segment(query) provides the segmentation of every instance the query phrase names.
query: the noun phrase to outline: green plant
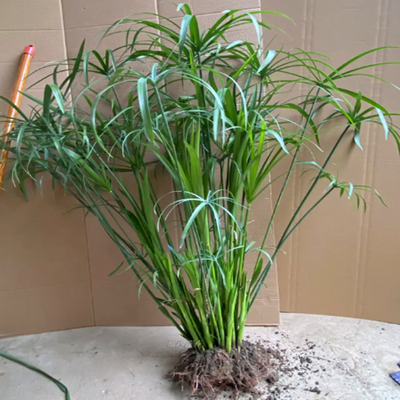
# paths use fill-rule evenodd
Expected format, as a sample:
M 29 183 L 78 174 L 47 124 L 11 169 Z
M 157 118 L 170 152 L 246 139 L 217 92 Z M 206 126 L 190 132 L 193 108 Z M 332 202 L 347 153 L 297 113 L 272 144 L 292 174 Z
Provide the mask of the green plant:
M 366 71 L 380 64 L 359 65 L 364 57 L 383 48 L 374 49 L 357 56 L 337 68 L 332 67 L 324 55 L 303 51 L 263 50 L 261 31 L 270 27 L 256 18 L 264 12 L 227 11 L 207 30 L 200 32 L 196 18 L 187 5 L 179 5 L 184 14 L 181 26 L 166 17 L 158 16 L 160 23 L 139 19 L 122 19 L 109 28 L 105 35 L 124 34 L 125 44 L 102 55 L 95 51 L 85 51 L 83 43 L 75 59 L 71 60 L 68 75 L 63 79 L 66 63 L 59 63 L 49 75 L 55 81 L 45 87 L 43 100 L 24 94 L 37 105 L 29 116 L 20 111 L 16 126 L 2 145 L 14 155 L 10 177 L 25 192 L 25 180 L 32 178 L 40 185 L 42 173 L 48 173 L 89 212 L 96 216 L 105 230 L 121 251 L 140 283 L 183 336 L 199 350 L 221 347 L 228 352 L 241 346 L 246 318 L 280 249 L 299 224 L 328 196 L 334 191 L 353 200 L 356 208 L 365 203 L 362 192 L 371 188 L 341 181 L 327 170 L 332 156 L 346 136 L 353 135 L 355 143 L 360 147 L 360 131 L 366 123 L 380 124 L 386 136 L 392 135 L 399 148 L 400 139 L 390 113 L 380 104 L 360 93 L 343 88 L 340 83 L 351 77 L 364 75 L 378 79 Z M 308 191 L 299 204 L 271 254 L 264 249 L 292 172 L 298 164 L 308 165 L 316 170 Z M 289 159 L 288 171 L 280 177 L 282 184 L 262 242 L 256 244 L 248 238 L 247 224 L 252 203 L 271 185 L 270 174 L 284 159 Z M 327 134 L 337 138 L 322 165 L 299 158 L 302 148 L 314 145 L 317 150 Z M 258 38 L 258 43 L 226 40 L 230 31 L 246 24 L 253 24 Z M 174 188 L 167 196 L 160 196 L 157 183 L 168 176 Z M 315 203 L 307 204 L 311 194 L 324 179 L 327 188 Z M 248 254 L 255 251 L 259 256 L 249 273 L 243 268 Z M 290 98 L 289 93 L 300 85 L 306 95 Z M 118 30 L 125 24 L 133 25 L 122 33 Z M 172 93 L 183 88 L 186 95 Z M 333 132 L 333 127 L 342 131 L 338 136 Z M 71 88 L 76 89 L 72 101 L 70 96 Z
M 0 350 L 0 357 L 4 357 L 3 358 L 20 365 L 43 376 L 55 384 L 65 396 L 65 400 L 71 400 L 70 394 L 68 389 L 65 385 L 42 370 L 35 366 L 24 361 L 9 354 L 5 352 Z

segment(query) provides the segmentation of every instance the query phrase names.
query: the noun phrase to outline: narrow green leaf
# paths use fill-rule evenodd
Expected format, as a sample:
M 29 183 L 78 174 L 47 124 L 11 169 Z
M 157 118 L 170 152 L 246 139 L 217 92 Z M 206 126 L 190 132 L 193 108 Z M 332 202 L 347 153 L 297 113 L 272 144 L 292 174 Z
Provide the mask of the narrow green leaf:
M 60 390 L 62 392 L 65 394 L 65 400 L 70 400 L 70 394 L 68 389 L 65 385 L 42 370 L 37 367 L 30 364 L 18 358 L 0 350 L 0 357 L 2 357 L 8 360 L 20 365 L 37 373 L 43 376 L 53 382 Z
M 69 79 L 68 85 L 66 89 L 66 93 L 68 93 L 71 88 L 74 81 L 80 69 L 80 66 L 82 61 L 82 57 L 85 45 L 85 41 L 84 39 L 78 51 L 71 74 L 68 77 L 68 81 Z M 62 87 L 63 86 L 59 87 L 62 88 Z
M 64 98 L 58 86 L 54 84 L 50 84 L 46 86 L 49 86 L 56 101 L 58 106 L 63 114 L 65 112 L 64 105 Z
M 355 128 L 354 135 L 354 140 L 358 147 L 362 150 L 364 150 L 363 149 L 360 142 L 360 137 L 361 123 L 357 123 Z
M 181 236 L 180 248 L 182 248 L 184 244 L 186 236 L 188 235 L 189 229 L 191 229 L 193 224 L 195 220 L 199 214 L 207 204 L 205 201 L 204 201 L 197 206 L 190 216 L 189 220 L 187 221 L 184 229 Z
M 138 97 L 140 109 L 142 115 L 146 133 L 150 141 L 154 143 L 154 135 L 151 116 L 148 96 L 147 85 L 147 78 L 140 78 L 137 84 Z
M 272 61 L 275 58 L 276 52 L 275 50 L 269 50 L 265 59 L 258 70 L 257 71 L 258 74 L 264 70 Z
M 378 114 L 385 132 L 385 137 L 387 141 L 389 134 L 389 128 L 387 122 L 381 109 L 377 108 L 376 109 L 376 110 Z
M 187 34 L 189 26 L 193 17 L 192 15 L 186 14 L 183 18 L 180 31 L 178 47 L 179 47 L 179 56 L 181 57 L 183 51 L 185 47 Z

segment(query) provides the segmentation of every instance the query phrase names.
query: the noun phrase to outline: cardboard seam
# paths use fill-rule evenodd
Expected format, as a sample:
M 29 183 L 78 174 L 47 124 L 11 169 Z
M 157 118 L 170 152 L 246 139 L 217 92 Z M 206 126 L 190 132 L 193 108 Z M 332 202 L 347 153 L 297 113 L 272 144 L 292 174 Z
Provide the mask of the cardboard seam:
M 111 23 L 107 24 L 103 24 L 91 26 L 77 27 L 69 28 L 65 28 L 65 30 L 66 32 L 82 30 L 87 30 L 97 28 L 106 28 L 111 27 L 109 26 L 113 24 Z M 149 19 L 146 19 L 150 21 L 154 19 Z
M 1 28 L 0 33 L 17 32 L 25 33 L 38 32 L 44 32 L 48 33 L 55 32 L 63 32 L 63 29 L 20 29 L 22 30 L 16 29 L 2 29 Z
M 219 15 L 220 17 L 221 13 L 222 12 L 212 12 L 210 13 L 200 14 L 196 14 L 196 17 L 205 17 Z M 252 7 L 254 8 L 246 8 L 238 10 L 241 11 L 243 13 L 256 11 L 260 11 L 260 8 L 256 8 Z M 183 18 L 183 14 L 179 16 L 169 17 L 169 19 L 173 21 L 180 20 Z M 259 15 L 262 19 L 262 14 L 260 14 Z
M 270 322 L 266 325 L 275 325 L 279 324 L 280 320 L 280 302 L 279 287 L 278 266 L 278 262 L 277 257 L 271 267 L 270 273 L 273 268 L 275 269 L 275 273 L 276 297 L 272 298 L 271 297 L 265 298 L 261 296 L 257 299 L 255 301 L 254 305 L 259 304 L 263 307 L 263 312 L 265 309 L 265 300 L 270 305 L 276 305 L 272 308 L 277 311 L 277 320 L 273 323 Z M 266 195 L 267 203 L 269 206 L 269 214 L 271 218 L 273 209 L 273 201 L 272 186 L 270 185 L 267 191 Z M 271 239 L 274 247 L 276 243 L 275 230 L 275 224 L 272 224 L 271 235 Z M 265 27 L 262 30 L 262 46 L 264 49 L 264 35 Z M 261 12 L 262 8 L 262 1 L 260 0 L 258 2 L 258 8 Z M 271 174 L 269 174 L 268 178 L 269 184 L 271 181 Z M 268 310 L 269 315 L 272 317 L 273 315 L 272 311 Z M 246 323 L 247 326 L 256 326 L 251 323 Z M 263 14 L 260 14 L 261 21 L 263 21 Z M 258 324 L 257 326 L 262 326 L 262 324 Z M 265 284 L 265 290 L 267 287 Z
M 65 31 L 70 31 L 90 29 L 96 28 L 109 27 L 111 23 L 107 24 L 93 25 L 88 26 L 65 28 Z M 212 16 L 217 15 L 221 15 L 222 12 L 215 11 L 217 12 L 206 13 L 202 14 L 196 13 L 196 17 Z M 254 7 L 250 8 L 245 8 L 239 10 L 244 13 L 254 11 L 261 11 L 261 5 L 257 8 Z M 183 14 L 175 15 L 167 18 L 173 21 L 175 20 L 179 20 L 183 18 Z M 121 18 L 135 18 L 140 19 L 140 13 L 136 14 L 131 14 Z M 158 15 L 159 9 L 158 0 L 155 0 L 155 10 Z M 155 18 L 141 18 L 148 20 L 152 20 Z M 148 14 L 147 17 L 151 17 Z M 159 19 L 157 16 L 157 22 Z
M 288 289 L 288 307 L 291 312 L 294 308 L 294 295 L 295 289 L 293 283 L 296 274 L 296 270 L 298 265 L 298 260 L 297 260 L 295 269 L 293 262 L 295 258 L 293 254 L 294 248 L 294 239 L 297 235 L 298 231 L 297 229 L 292 235 L 287 242 L 289 248 L 288 250 L 289 254 Z M 306 0 L 304 10 L 303 17 L 303 21 L 304 25 L 302 33 L 303 45 L 301 46 L 305 49 L 307 41 L 307 15 L 309 7 L 309 0 Z M 296 183 L 298 179 L 292 179 L 293 193 L 293 198 L 291 204 L 291 214 L 293 214 L 295 209 L 295 205 L 297 200 L 296 191 Z M 304 87 L 301 87 L 300 95 L 303 96 L 304 92 Z M 298 174 L 295 170 L 294 176 L 298 178 Z
M 155 20 L 154 15 L 151 15 L 151 17 L 145 13 L 139 13 L 135 14 L 128 14 L 120 18 L 116 18 L 112 20 L 112 22 L 105 24 L 87 25 L 89 26 L 72 27 L 66 28 L 66 31 L 82 30 L 103 27 L 108 27 L 114 23 L 114 22 L 119 21 L 125 18 L 136 19 L 144 19 L 146 20 L 153 21 Z M 142 17 L 142 18 L 140 16 L 140 15 L 145 15 L 149 18 Z
M 159 0 L 154 0 L 155 6 L 155 14 L 157 14 L 157 18 L 156 18 L 158 23 L 160 23 L 158 15 L 159 15 Z
M 361 214 L 361 226 L 358 256 L 357 275 L 356 282 L 357 284 L 355 294 L 355 317 L 362 317 L 364 303 L 363 305 L 365 286 L 365 280 L 367 269 L 367 259 L 369 236 L 369 231 L 371 216 L 371 209 L 367 215 Z M 367 135 L 367 145 L 369 150 L 364 162 L 365 174 L 365 178 L 363 184 L 373 187 L 374 177 L 374 173 L 376 166 L 376 138 L 372 131 L 372 126 L 368 124 Z M 377 31 L 375 47 L 380 47 L 386 45 L 387 26 L 389 11 L 389 0 L 381 0 L 379 8 Z M 377 83 L 375 79 L 372 83 L 371 97 L 380 100 L 382 93 L 382 87 L 377 88 Z M 385 52 L 381 53 L 375 52 L 374 63 L 382 62 Z M 371 204 L 373 196 L 372 192 L 367 192 L 365 196 L 367 203 Z M 382 66 L 374 67 L 374 74 L 382 76 Z
M 290 260 L 290 282 L 289 291 L 290 295 L 289 304 L 290 311 L 296 311 L 298 303 L 297 298 L 297 288 L 299 272 L 299 254 L 300 234 L 302 226 L 300 225 L 293 234 L 291 239 Z M 306 3 L 304 13 L 304 28 L 303 32 L 304 38 L 303 47 L 305 51 L 309 51 L 313 43 L 314 21 L 313 15 L 315 11 L 314 0 L 307 0 Z M 300 202 L 300 197 L 303 196 L 301 183 L 302 181 L 302 172 L 300 168 L 297 168 L 292 176 L 296 177 L 293 183 L 293 190 L 292 215 Z M 308 19 L 308 13 L 311 11 L 310 25 L 307 24 Z M 304 85 L 301 89 L 301 95 L 304 96 Z M 300 153 L 300 157 L 303 156 L 303 149 Z
M 94 304 L 92 282 L 92 276 L 90 258 L 89 252 L 88 233 L 85 215 L 84 211 L 82 210 L 83 223 L 86 247 L 86 255 L 87 271 L 87 275 L 90 293 L 90 300 L 92 320 L 91 323 L 93 324 L 90 326 L 96 326 L 96 320 L 94 308 Z M 61 24 L 63 33 L 63 37 L 65 58 L 68 59 L 69 56 L 68 51 L 68 46 L 66 30 L 66 24 L 64 10 L 64 5 L 63 0 L 59 0 L 61 15 Z M 72 91 L 69 95 L 69 99 L 73 100 Z M 67 62 L 67 72 L 69 69 L 69 65 Z
M 74 286 L 79 286 L 88 284 L 88 281 L 80 281 L 82 282 L 77 282 L 60 284 L 43 286 L 38 286 L 23 288 L 4 290 L 0 290 L 0 295 L 15 292 L 31 291 L 36 290 L 43 289 L 47 289 L 59 287 Z

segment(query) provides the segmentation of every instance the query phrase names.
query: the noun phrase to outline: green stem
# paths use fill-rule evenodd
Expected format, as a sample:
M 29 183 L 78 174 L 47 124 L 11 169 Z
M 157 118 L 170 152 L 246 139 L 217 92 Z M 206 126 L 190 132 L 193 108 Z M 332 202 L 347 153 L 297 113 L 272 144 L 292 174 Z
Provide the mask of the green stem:
M 280 239 L 280 240 L 271 259 L 264 270 L 257 281 L 256 285 L 254 285 L 254 290 L 252 290 L 252 299 L 250 303 L 250 309 L 253 304 L 272 265 L 272 264 L 276 257 L 283 244 L 294 230 L 304 219 L 331 191 L 331 189 L 303 216 L 292 230 L 291 227 L 308 198 L 316 186 L 322 175 L 323 171 L 326 167 L 339 145 L 342 140 L 352 125 L 348 125 L 344 130 L 336 142 L 326 159 L 323 165 L 321 170 L 318 174 L 313 183 L 303 198 L 293 215 Z
M 296 210 L 288 224 L 282 236 L 281 241 L 285 237 L 288 231 L 310 195 L 316 186 L 322 175 L 324 170 L 328 164 L 331 158 L 336 151 L 340 143 L 346 134 L 349 129 L 351 125 L 348 125 L 344 130 L 336 142 L 328 156 L 325 161 L 322 167 L 314 181 L 299 205 Z
M 285 242 L 293 232 L 308 215 L 334 190 L 333 186 L 305 213 L 293 227 L 285 236 L 281 238 L 279 249 L 282 247 Z
M 278 210 L 286 188 L 289 181 L 299 154 L 301 146 L 297 146 L 295 153 L 293 157 L 288 171 L 286 175 L 285 180 L 282 187 L 280 192 L 272 214 L 265 234 L 260 248 L 264 249 L 265 244 L 268 237 L 270 233 Z M 311 121 L 312 117 L 317 101 L 320 89 L 318 89 L 312 106 L 306 122 L 303 129 L 301 136 L 300 141 L 302 140 Z M 256 262 L 260 260 L 261 256 L 261 252 L 260 252 Z

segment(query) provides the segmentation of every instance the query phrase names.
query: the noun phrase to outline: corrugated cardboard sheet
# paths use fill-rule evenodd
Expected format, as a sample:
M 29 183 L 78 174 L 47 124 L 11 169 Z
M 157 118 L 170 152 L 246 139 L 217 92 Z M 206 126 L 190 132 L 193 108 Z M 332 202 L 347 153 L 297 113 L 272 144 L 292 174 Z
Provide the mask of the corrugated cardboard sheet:
M 281 307 L 283 311 L 337 315 L 400 323 L 400 253 L 398 245 L 400 241 L 400 211 L 397 203 L 400 193 L 400 162 L 394 142 L 385 140 L 382 129 L 371 124 L 364 127 L 361 136 L 362 152 L 349 140 L 331 162 L 329 168 L 332 173 L 340 170 L 340 180 L 372 186 L 382 194 L 388 206 L 384 207 L 376 197 L 366 194 L 369 205 L 367 212 L 355 211 L 346 199 L 334 194 L 309 217 L 287 243 L 278 260 Z M 375 47 L 399 45 L 400 35 L 400 2 L 396 0 L 301 0 L 263 0 L 262 9 L 280 10 L 295 19 L 296 25 L 277 19 L 271 20 L 286 30 L 288 37 L 281 36 L 273 42 L 277 48 L 284 42 L 287 49 L 299 47 L 330 55 L 332 65 L 337 66 L 354 56 Z M 392 87 L 366 78 L 345 81 L 353 90 L 361 90 L 366 96 L 374 98 L 393 112 L 398 112 L 400 105 L 400 93 Z M 276 238 L 280 237 L 291 212 L 300 200 L 309 186 L 310 174 L 302 175 L 303 170 L 299 169 L 293 180 L 275 228 Z M 364 62 L 400 61 L 399 50 L 386 50 L 366 57 Z M 400 85 L 400 67 L 390 66 L 369 71 Z M 273 195 L 277 196 L 279 187 L 273 187 Z M 316 161 L 324 158 L 320 153 Z
M 3 193 L 0 198 L 0 215 L 2 226 L 7 227 L 0 232 L 0 335 L 12 335 L 96 325 L 164 325 L 168 322 L 156 308 L 152 300 L 145 293 L 138 299 L 138 284 L 130 272 L 109 278 L 108 274 L 123 260 L 119 251 L 109 239 L 97 221 L 90 216 L 84 221 L 82 211 L 74 211 L 65 216 L 65 211 L 73 207 L 73 200 L 63 195 L 62 190 L 52 198 L 50 187 L 46 187 L 43 198 L 32 189 L 33 195 L 28 203 L 9 185 L 9 193 Z M 7 0 L 0 3 L 0 94 L 10 96 L 20 53 L 26 44 L 35 44 L 37 51 L 33 68 L 42 67 L 45 62 L 75 56 L 83 39 L 86 38 L 86 48 L 104 50 L 119 45 L 111 38 L 99 44 L 102 32 L 111 23 L 120 18 L 134 13 L 159 12 L 171 17 L 180 18 L 171 2 L 135 0 L 98 1 L 94 0 L 65 0 L 61 2 L 42 0 L 32 0 L 28 3 L 21 0 Z M 249 319 L 249 324 L 277 324 L 279 317 L 279 305 L 276 268 L 273 268 Z M 219 13 L 227 8 L 260 9 L 259 0 L 251 0 L 246 3 L 236 0 L 229 0 L 218 2 L 208 0 L 200 2 L 193 2 L 192 6 L 203 26 L 213 22 Z M 269 215 L 271 208 L 271 195 L 267 191 L 254 210 L 255 217 L 252 226 L 253 240 L 257 240 L 263 232 L 265 221 L 260 215 Z M 255 33 L 250 29 L 234 33 L 240 38 L 245 34 L 250 40 Z M 45 75 L 44 70 L 29 79 L 31 83 Z M 39 87 L 32 91 L 32 95 L 42 95 Z M 169 182 L 164 182 L 166 193 L 170 190 Z
M 48 187 L 43 200 L 37 193 L 27 204 L 16 191 L 0 196 L 0 215 L 2 226 L 0 233 L 0 336 L 95 325 L 161 325 L 167 323 L 145 295 L 138 301 L 136 281 L 130 273 L 108 278 L 108 273 L 120 263 L 121 256 L 94 219 L 89 217 L 85 226 L 82 213 L 78 211 L 63 215 L 74 203 L 58 192 L 53 200 Z M 375 187 L 385 198 L 389 208 L 384 208 L 375 197 L 367 195 L 369 206 L 367 213 L 353 210 L 347 201 L 334 195 L 309 217 L 287 243 L 278 260 L 281 307 L 283 311 L 329 314 L 367 318 L 400 323 L 400 254 L 398 250 L 400 218 L 397 198 L 400 194 L 400 163 L 393 142 L 384 140 L 384 134 L 370 125 L 362 133 L 363 153 L 348 141 L 330 164 L 331 171 L 341 170 L 340 179 Z M 44 0 L 3 0 L 0 5 L 0 94 L 9 96 L 21 49 L 32 42 L 38 48 L 33 67 L 41 67 L 45 62 L 75 55 L 84 37 L 88 48 L 112 48 L 117 43 L 99 43 L 101 32 L 111 22 L 126 15 L 143 12 L 159 12 L 169 17 L 180 18 L 169 1 L 120 0 L 109 1 L 87 0 L 64 0 L 60 2 Z M 398 44 L 400 36 L 400 3 L 396 0 L 262 0 L 262 9 L 284 12 L 295 20 L 296 24 L 266 15 L 265 20 L 283 28 L 287 35 L 274 31 L 266 31 L 265 44 L 274 39 L 270 47 L 279 48 L 284 41 L 286 49 L 299 47 L 331 55 L 334 67 L 355 55 L 373 47 Z M 279 306 L 275 270 L 273 270 L 249 322 L 261 324 L 277 323 Z M 204 24 L 214 20 L 217 13 L 227 9 L 259 9 L 259 0 L 230 0 L 218 1 L 204 0 L 189 2 Z M 299 168 L 290 185 L 275 227 L 276 237 L 282 233 L 290 213 L 305 193 L 309 180 Z M 365 78 L 347 82 L 351 87 L 379 100 L 393 111 L 399 108 L 400 95 L 392 88 Z M 262 232 L 271 208 L 271 194 L 267 193 L 255 210 L 254 239 Z M 383 69 L 378 67 L 374 72 L 399 85 L 400 67 L 390 67 Z M 369 56 L 366 61 L 377 62 L 400 59 L 399 52 L 386 52 Z M 251 30 L 237 32 L 238 38 L 251 37 Z M 276 198 L 279 187 L 274 186 L 272 196 Z M 40 94 L 36 88 L 32 94 Z
M 0 336 L 39 332 L 93 325 L 91 294 L 87 256 L 86 235 L 82 212 L 65 215 L 65 211 L 74 205 L 72 199 L 64 197 L 62 191 L 55 193 L 55 201 L 52 196 L 51 185 L 45 183 L 44 199 L 32 189 L 31 202 L 26 202 L 18 191 L 12 189 L 12 185 L 8 185 L 8 193 L 0 193 Z M 9 0 L 0 2 L 0 95 L 10 97 L 21 53 L 26 45 L 34 44 L 38 50 L 31 69 L 41 68 L 47 62 L 66 57 L 64 34 L 60 4 L 56 1 L 36 0 L 28 2 L 20 0 L 14 1 Z M 43 70 L 28 79 L 28 85 L 44 76 Z M 42 96 L 43 83 L 31 92 L 34 96 Z M 3 114 L 6 110 L 6 104 L 0 101 L 0 109 Z

